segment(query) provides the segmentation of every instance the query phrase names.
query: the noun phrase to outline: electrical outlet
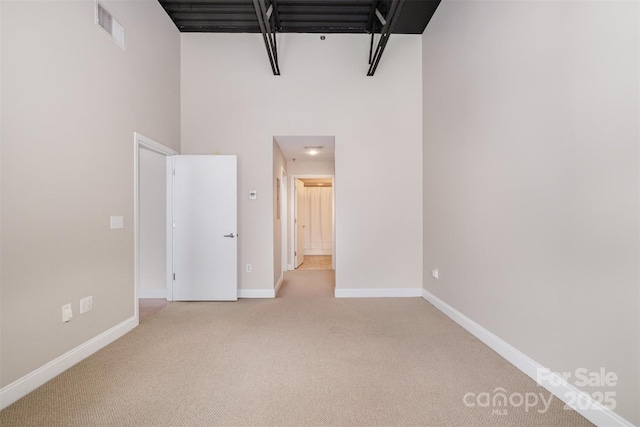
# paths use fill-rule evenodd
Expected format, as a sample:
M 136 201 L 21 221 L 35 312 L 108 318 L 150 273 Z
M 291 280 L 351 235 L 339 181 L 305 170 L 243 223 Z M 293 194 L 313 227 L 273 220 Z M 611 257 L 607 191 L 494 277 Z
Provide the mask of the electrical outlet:
M 90 296 L 80 300 L 80 314 L 82 314 L 92 310 L 92 296 Z
M 72 310 L 70 302 L 69 304 L 63 305 L 62 308 L 62 321 L 65 323 L 69 322 L 73 319 L 73 315 Z
M 247 273 L 251 273 L 252 271 L 252 265 L 250 264 L 246 264 L 246 271 Z
M 434 279 L 439 279 L 439 273 L 438 269 L 434 269 L 433 271 L 432 269 L 432 277 L 436 278 Z

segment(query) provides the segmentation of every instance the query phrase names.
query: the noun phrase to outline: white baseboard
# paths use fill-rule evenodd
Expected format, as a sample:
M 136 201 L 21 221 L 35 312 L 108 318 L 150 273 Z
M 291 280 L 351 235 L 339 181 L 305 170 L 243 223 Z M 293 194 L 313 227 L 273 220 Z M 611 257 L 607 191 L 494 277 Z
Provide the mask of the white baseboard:
M 278 292 L 284 281 L 284 272 L 283 272 L 277 282 L 275 286 L 274 293 L 274 297 L 277 296 Z
M 238 298 L 275 298 L 275 293 L 274 289 L 238 289 Z
M 364 298 L 387 297 L 418 297 L 422 296 L 422 290 L 418 288 L 365 288 L 361 289 L 355 288 L 335 288 L 335 298 Z
M 138 325 L 138 318 L 132 317 L 119 324 L 75 348 L 17 380 L 0 389 L 0 409 L 3 409 L 21 398 L 71 367 L 127 333 Z
M 147 298 L 162 299 L 166 299 L 167 297 L 167 293 L 166 289 L 162 290 L 144 290 L 140 289 L 139 291 L 138 289 L 138 298 Z
M 565 381 L 560 375 L 550 372 L 544 367 L 492 333 L 433 295 L 425 290 L 422 290 L 422 297 L 442 312 L 523 372 L 566 404 L 571 404 L 571 408 L 598 426 L 609 426 L 634 427 L 631 423 L 610 409 L 605 407 L 595 400 L 591 396 Z M 579 401 L 579 406 L 575 405 L 575 401 Z M 538 375 L 543 371 L 545 375 Z M 578 395 L 581 399 L 575 399 Z

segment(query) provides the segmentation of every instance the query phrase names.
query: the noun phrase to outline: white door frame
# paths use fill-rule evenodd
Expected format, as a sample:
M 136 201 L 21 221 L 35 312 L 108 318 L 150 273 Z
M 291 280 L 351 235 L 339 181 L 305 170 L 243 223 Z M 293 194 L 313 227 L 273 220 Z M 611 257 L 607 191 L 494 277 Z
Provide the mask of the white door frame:
M 289 211 L 291 220 L 289 223 L 291 256 L 288 265 L 288 270 L 295 270 L 295 258 L 293 254 L 296 247 L 295 236 L 295 224 L 293 220 L 295 217 L 295 210 L 297 201 L 297 197 L 295 195 L 295 183 L 296 179 L 330 178 L 332 183 L 333 219 L 332 217 L 333 229 L 332 256 L 332 267 L 335 271 L 336 265 L 336 227 L 335 223 L 336 209 L 335 186 L 335 174 L 297 174 L 289 176 L 290 182 L 289 186 L 291 198 L 291 205 Z
M 288 177 L 285 169 L 281 167 L 281 172 L 280 176 L 281 182 L 280 206 L 281 242 L 281 269 L 283 273 L 288 270 L 288 240 Z
M 172 156 L 179 154 L 178 152 L 155 141 L 139 133 L 134 132 L 134 219 L 133 223 L 134 229 L 134 311 L 137 324 L 139 321 L 139 315 L 138 292 L 140 275 L 139 262 L 140 247 L 139 212 L 139 165 L 140 149 L 146 149 L 165 156 L 167 165 L 166 182 L 167 195 L 166 200 L 166 219 L 167 223 L 166 228 L 166 238 L 167 246 L 166 250 L 167 258 L 166 266 L 167 292 L 167 300 L 172 300 L 172 206 L 172 187 L 171 183 L 172 175 Z

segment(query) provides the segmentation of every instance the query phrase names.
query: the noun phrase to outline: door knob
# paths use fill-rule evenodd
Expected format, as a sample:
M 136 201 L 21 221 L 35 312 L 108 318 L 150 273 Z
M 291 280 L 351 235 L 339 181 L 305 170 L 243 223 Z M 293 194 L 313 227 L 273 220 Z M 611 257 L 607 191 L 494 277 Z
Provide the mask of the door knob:
M 233 234 L 235 233 L 231 233 L 226 235 L 222 236 L 224 237 L 226 237 L 233 238 L 237 236 Z

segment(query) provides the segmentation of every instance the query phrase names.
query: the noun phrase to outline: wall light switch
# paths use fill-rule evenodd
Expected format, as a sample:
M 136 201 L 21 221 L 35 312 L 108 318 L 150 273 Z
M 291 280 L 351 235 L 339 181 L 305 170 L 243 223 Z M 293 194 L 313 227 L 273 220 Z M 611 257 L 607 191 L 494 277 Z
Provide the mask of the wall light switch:
M 439 279 L 439 273 L 438 269 L 434 269 L 433 271 L 432 269 L 432 277 L 436 278 L 434 279 Z
M 62 321 L 66 323 L 66 322 L 70 322 L 73 318 L 72 307 L 71 309 L 71 304 L 67 304 L 62 306 Z
M 113 229 L 123 229 L 124 225 L 123 216 L 111 216 L 110 219 L 110 228 Z
M 250 190 L 249 193 L 249 199 L 252 200 L 256 200 L 257 198 L 257 191 L 255 190 Z

